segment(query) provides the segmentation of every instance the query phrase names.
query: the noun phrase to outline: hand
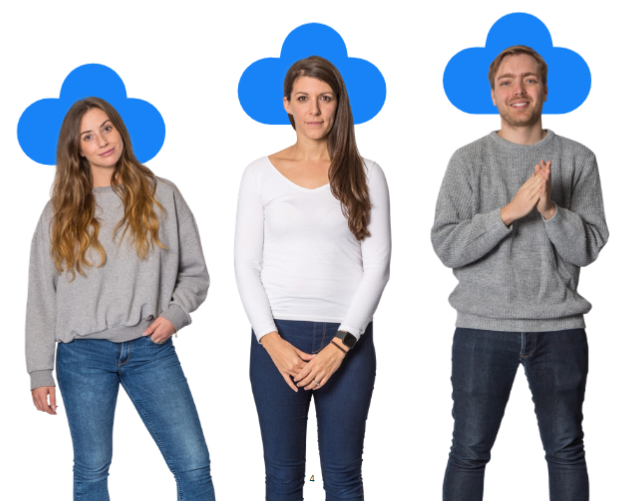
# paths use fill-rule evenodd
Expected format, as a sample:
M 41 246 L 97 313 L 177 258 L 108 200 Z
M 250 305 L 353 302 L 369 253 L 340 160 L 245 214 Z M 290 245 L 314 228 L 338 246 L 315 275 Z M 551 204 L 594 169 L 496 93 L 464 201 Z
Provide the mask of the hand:
M 40 411 L 45 412 L 51 415 L 56 415 L 56 408 L 57 410 L 55 387 L 51 386 L 42 387 L 36 388 L 32 391 L 32 396 L 35 407 Z M 49 396 L 49 404 L 48 401 L 48 394 Z
M 522 185 L 511 202 L 501 209 L 501 216 L 502 220 L 507 227 L 511 225 L 516 220 L 522 218 L 527 215 L 534 209 L 538 202 L 540 197 L 540 190 L 544 178 L 542 174 L 533 173 L 529 179 Z
M 148 328 L 144 331 L 143 336 L 151 336 L 152 341 L 158 344 L 161 344 L 168 340 L 176 331 L 176 329 L 172 323 L 164 317 L 159 316 Z
M 299 387 L 303 387 L 307 390 L 313 390 L 321 388 L 325 385 L 334 372 L 339 368 L 346 355 L 336 347 L 329 344 L 321 350 L 303 369 L 294 379 Z M 347 349 L 339 339 L 334 339 L 344 350 L 348 351 Z
M 547 162 L 541 161 L 541 165 L 535 165 L 535 174 L 543 177 L 542 184 L 540 190 L 540 197 L 536 206 L 538 211 L 540 212 L 545 220 L 551 219 L 556 211 L 555 205 L 551 198 L 551 161 Z
M 301 373 L 308 361 L 312 360 L 315 356 L 303 352 L 281 338 L 278 332 L 274 331 L 260 338 L 260 341 L 270 356 L 279 371 L 290 388 L 297 392 L 298 388 L 294 384 L 289 376 L 295 376 Z

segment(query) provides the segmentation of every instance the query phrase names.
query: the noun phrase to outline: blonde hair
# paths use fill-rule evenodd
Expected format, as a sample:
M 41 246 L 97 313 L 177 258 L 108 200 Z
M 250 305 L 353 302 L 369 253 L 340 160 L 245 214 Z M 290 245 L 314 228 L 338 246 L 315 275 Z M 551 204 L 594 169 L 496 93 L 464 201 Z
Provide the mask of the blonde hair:
M 488 76 L 492 91 L 495 86 L 495 80 L 496 74 L 501 63 L 506 57 L 514 55 L 525 54 L 531 56 L 538 62 L 540 69 L 540 77 L 544 88 L 547 88 L 547 80 L 548 68 L 547 64 L 540 54 L 539 54 L 533 49 L 527 46 L 521 45 L 515 45 L 517 46 L 512 46 L 505 49 L 493 60 L 489 68 Z

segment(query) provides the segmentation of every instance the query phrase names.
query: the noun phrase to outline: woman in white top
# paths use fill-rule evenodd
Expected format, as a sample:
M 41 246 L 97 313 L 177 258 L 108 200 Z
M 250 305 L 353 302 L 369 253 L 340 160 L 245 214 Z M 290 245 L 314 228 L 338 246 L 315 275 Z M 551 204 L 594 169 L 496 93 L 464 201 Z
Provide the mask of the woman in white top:
M 315 400 L 322 471 L 327 500 L 363 500 L 361 464 L 366 420 L 375 379 L 375 354 L 372 337 L 372 318 L 389 277 L 391 244 L 388 188 L 382 169 L 374 162 L 361 158 L 356 147 L 352 114 L 345 85 L 339 71 L 325 59 L 315 56 L 298 61 L 289 69 L 284 82 L 284 106 L 297 135 L 296 144 L 276 154 L 258 159 L 247 167 L 242 178 L 238 203 L 235 244 L 236 279 L 241 298 L 253 329 L 251 356 L 251 383 L 261 426 L 266 470 L 266 500 L 301 501 L 304 478 L 307 415 L 312 394 Z

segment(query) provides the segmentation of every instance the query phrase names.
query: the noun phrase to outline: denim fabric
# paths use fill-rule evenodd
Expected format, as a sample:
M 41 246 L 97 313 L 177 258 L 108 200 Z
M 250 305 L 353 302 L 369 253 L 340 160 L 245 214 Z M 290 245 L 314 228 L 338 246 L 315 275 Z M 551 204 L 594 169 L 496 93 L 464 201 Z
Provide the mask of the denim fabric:
M 376 375 L 376 361 L 371 322 L 352 351 L 345 357 L 341 366 L 321 389 L 307 391 L 302 388 L 296 393 L 289 388 L 265 349 L 252 337 L 250 375 L 253 393 L 258 413 L 263 443 L 266 474 L 266 501 L 302 501 L 305 470 L 307 419 L 311 398 L 315 399 L 318 428 L 318 440 L 323 481 L 327 501 L 349 500 L 360 501 L 364 500 L 361 467 L 365 427 Z M 275 320 L 279 335 L 299 349 L 310 354 L 317 353 L 332 340 L 340 324 L 281 320 Z
M 129 342 L 115 343 L 105 340 L 76 340 L 70 343 L 59 343 L 57 353 L 57 376 L 68 418 L 74 449 L 74 499 L 88 501 L 108 501 L 107 477 L 112 457 L 112 432 L 119 385 L 123 386 L 162 453 L 176 480 L 179 501 L 213 501 L 215 497 L 210 472 L 209 454 L 192 397 L 171 339 L 158 345 L 149 337 L 143 337 Z
M 583 445 L 582 410 L 588 367 L 588 348 L 586 334 L 583 329 L 530 333 L 502 332 L 459 328 L 455 331 L 452 354 L 453 414 L 455 421 L 452 446 L 444 482 L 444 501 L 481 501 L 483 497 L 484 471 L 497 435 L 518 367 L 522 363 L 531 390 L 549 473 L 550 501 L 587 501 L 589 497 L 589 485 Z

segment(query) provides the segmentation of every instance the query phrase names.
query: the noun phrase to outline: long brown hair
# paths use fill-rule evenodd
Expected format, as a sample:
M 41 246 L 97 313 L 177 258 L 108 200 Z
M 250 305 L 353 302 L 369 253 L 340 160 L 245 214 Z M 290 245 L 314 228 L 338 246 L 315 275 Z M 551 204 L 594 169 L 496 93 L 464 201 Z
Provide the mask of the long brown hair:
M 329 170 L 329 181 L 333 196 L 340 201 L 343 214 L 348 220 L 348 227 L 358 241 L 371 235 L 367 228 L 369 221 L 371 207 L 364 165 L 356 144 L 352 112 L 345 84 L 340 73 L 334 65 L 324 58 L 317 56 L 312 56 L 295 62 L 289 69 L 284 80 L 284 94 L 290 102 L 294 83 L 300 77 L 305 76 L 315 78 L 324 82 L 331 87 L 337 98 L 337 108 L 333 125 L 328 136 L 328 151 L 331 162 Z M 292 127 L 296 129 L 294 120 L 292 115 L 288 114 Z
M 163 211 L 163 207 L 155 198 L 157 180 L 152 171 L 138 162 L 133 152 L 128 131 L 118 112 L 107 102 L 100 98 L 90 97 L 74 103 L 64 118 L 60 132 L 57 150 L 57 164 L 51 199 L 53 211 L 50 236 L 52 256 L 58 273 L 62 273 L 65 268 L 73 281 L 76 272 L 85 275 L 84 266 L 90 267 L 94 264 L 87 259 L 86 252 L 90 246 L 101 254 L 100 268 L 106 261 L 106 253 L 98 238 L 101 223 L 95 218 L 95 199 L 93 193 L 93 179 L 89 162 L 80 155 L 80 137 L 82 116 L 90 109 L 97 108 L 106 113 L 112 124 L 118 131 L 124 144 L 122 155 L 116 165 L 111 181 L 112 189 L 123 199 L 124 215 L 114 228 L 113 239 L 122 226 L 121 242 L 127 231 L 132 235 L 138 257 L 144 260 L 155 243 L 162 248 L 166 248 L 158 239 L 159 221 L 154 209 L 154 204 Z

